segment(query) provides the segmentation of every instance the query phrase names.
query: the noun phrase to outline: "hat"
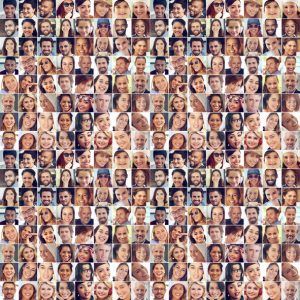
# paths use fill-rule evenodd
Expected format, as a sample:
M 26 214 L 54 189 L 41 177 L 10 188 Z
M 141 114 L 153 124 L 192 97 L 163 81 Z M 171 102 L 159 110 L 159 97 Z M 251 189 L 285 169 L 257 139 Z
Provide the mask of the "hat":
M 149 8 L 149 2 L 146 0 L 132 0 L 133 5 L 135 3 L 143 3 L 147 5 Z
M 108 5 L 108 6 L 112 6 L 112 0 L 96 0 L 94 1 L 95 5 L 97 3 L 104 3 Z
M 282 0 L 282 2 L 283 4 L 288 3 L 293 3 L 297 5 L 298 8 L 298 0 Z
M 248 169 L 247 174 L 247 176 L 252 175 L 256 175 L 260 176 L 260 171 L 257 169 Z
M 259 19 L 248 19 L 247 23 L 247 27 L 248 26 L 252 24 L 255 24 L 259 26 L 261 25 Z
M 16 0 L 4 0 L 3 3 L 3 7 L 5 7 L 7 5 L 14 5 L 12 6 L 17 7 L 17 3 Z
M 110 25 L 110 23 L 109 19 L 98 19 L 97 22 L 97 26 L 101 24 L 106 24 Z
M 108 169 L 99 169 L 97 172 L 97 176 L 102 175 L 110 175 L 110 173 Z
M 248 3 L 254 3 L 258 5 L 258 6 L 262 6 L 262 1 L 260 0 L 246 0 L 244 1 L 245 5 Z

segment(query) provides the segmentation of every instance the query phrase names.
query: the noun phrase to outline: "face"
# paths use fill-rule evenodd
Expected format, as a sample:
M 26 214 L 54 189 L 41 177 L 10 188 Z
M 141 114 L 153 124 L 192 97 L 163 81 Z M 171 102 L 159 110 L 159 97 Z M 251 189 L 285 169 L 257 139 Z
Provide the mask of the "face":
M 211 280 L 214 281 L 219 281 L 220 277 L 222 273 L 221 266 L 220 268 L 219 264 L 211 264 L 208 270 L 208 274 L 209 274 Z
M 250 225 L 248 230 L 245 234 L 245 239 L 246 243 L 251 244 L 255 244 L 259 238 L 259 228 L 257 226 L 251 225 Z

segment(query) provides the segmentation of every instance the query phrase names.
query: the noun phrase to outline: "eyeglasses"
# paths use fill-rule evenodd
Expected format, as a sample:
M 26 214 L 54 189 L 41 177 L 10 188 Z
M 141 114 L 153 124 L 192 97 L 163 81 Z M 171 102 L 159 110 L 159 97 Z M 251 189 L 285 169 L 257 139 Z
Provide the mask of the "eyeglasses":
M 29 215 L 36 210 L 33 208 L 31 208 L 26 211 L 21 212 L 24 216 L 28 216 Z
M 234 273 L 237 273 L 243 271 L 240 269 L 232 269 L 233 274 Z
M 93 121 L 90 119 L 83 119 L 82 122 L 86 123 L 91 122 Z
M 71 3 L 64 2 L 63 6 L 64 4 L 64 7 L 70 7 L 68 6 L 74 7 L 74 3 L 73 2 Z
M 63 153 L 64 157 L 74 157 L 74 153 L 64 153 L 64 155 Z
M 234 123 L 241 122 L 241 119 L 232 119 L 231 121 Z
M 212 154 L 216 157 L 223 157 L 224 155 L 224 153 L 214 153 Z
M 216 7 L 224 7 L 224 3 L 214 3 L 212 4 Z

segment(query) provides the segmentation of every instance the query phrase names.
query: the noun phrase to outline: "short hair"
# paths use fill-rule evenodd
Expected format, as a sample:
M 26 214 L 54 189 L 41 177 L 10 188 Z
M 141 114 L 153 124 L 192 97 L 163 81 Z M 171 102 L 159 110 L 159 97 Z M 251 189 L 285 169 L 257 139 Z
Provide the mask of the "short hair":
M 153 157 L 157 156 L 158 155 L 163 155 L 166 159 L 167 155 L 167 151 L 165 150 L 154 150 L 153 153 Z
M 247 64 L 247 60 L 250 59 L 254 58 L 257 62 L 259 65 L 259 57 L 257 56 L 248 55 L 247 57 L 246 55 L 245 61 Z
M 95 59 L 95 64 L 97 62 L 97 58 L 98 59 L 104 58 L 107 62 L 108 65 L 109 63 L 109 58 L 106 56 L 96 56 Z
M 6 62 L 8 60 L 12 60 L 16 62 L 16 58 L 12 56 L 6 56 L 5 61 Z
M 40 43 L 41 46 L 43 42 L 51 42 L 52 47 L 54 43 L 54 42 L 52 38 L 41 38 L 39 43 Z M 47 19 L 46 21 L 48 21 Z M 51 22 L 50 23 L 51 25 Z
M 54 193 L 53 189 L 49 188 L 41 188 L 39 192 L 41 196 L 43 192 L 50 192 L 53 197 Z
M 16 150 L 4 150 L 3 153 L 3 157 L 8 156 L 6 155 L 11 155 L 15 157 L 16 159 L 17 154 Z
M 97 213 L 97 210 L 100 209 L 105 209 L 108 215 L 109 213 L 109 208 L 108 207 L 104 207 L 98 206 L 96 207 L 95 208 L 95 213 Z
M 259 213 L 259 208 L 254 206 L 248 206 L 245 208 L 245 212 L 247 215 L 247 210 L 251 209 L 255 209 L 257 212 L 258 215 Z
M 155 59 L 155 61 L 160 60 L 164 60 L 162 61 L 166 62 L 166 58 L 162 56 L 157 56 Z

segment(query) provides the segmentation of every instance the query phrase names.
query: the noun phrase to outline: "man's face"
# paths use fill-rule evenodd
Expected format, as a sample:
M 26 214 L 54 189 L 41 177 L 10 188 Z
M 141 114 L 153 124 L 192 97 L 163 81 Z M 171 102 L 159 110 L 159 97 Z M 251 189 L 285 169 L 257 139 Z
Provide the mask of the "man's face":
M 85 57 L 80 57 L 79 64 L 80 69 L 83 74 L 87 74 L 90 71 L 92 63 L 91 60 L 92 59 L 88 56 L 83 56 Z
M 136 147 L 139 149 L 145 148 L 144 147 L 146 143 L 147 139 L 144 135 L 145 134 L 139 133 L 137 132 L 135 135 L 134 139 Z
M 160 133 L 156 133 L 153 137 L 152 142 L 153 140 L 154 148 L 157 149 L 163 149 L 166 141 L 166 138 L 164 134 Z
M 192 22 L 191 27 L 191 32 L 194 36 L 198 36 L 201 32 L 201 24 L 198 22 Z
M 96 108 L 97 112 L 107 112 L 108 110 L 111 99 L 110 95 L 105 95 L 105 94 L 103 95 L 97 95 L 95 102 L 96 104 Z
M 296 238 L 297 234 L 298 234 L 298 230 L 297 226 L 291 225 L 293 226 L 286 225 L 288 226 L 284 226 L 284 231 L 286 239 L 286 242 L 289 243 L 293 243 Z
M 60 227 L 59 234 L 61 239 L 63 243 L 66 243 L 71 241 L 72 239 L 71 232 L 69 228 L 65 227 L 61 228 Z
M 4 64 L 4 67 L 8 74 L 13 74 L 16 68 L 16 62 L 13 60 L 7 59 Z
M 4 10 L 6 18 L 15 18 L 16 7 L 14 5 L 8 4 L 4 6 Z
M 217 56 L 217 55 L 221 54 L 222 46 L 222 44 L 217 41 L 213 41 L 209 43 L 209 49 L 211 53 L 213 56 Z
M 286 74 L 284 77 L 284 81 L 286 88 L 286 90 L 291 92 L 295 90 L 298 83 L 297 75 L 293 74 Z
M 118 209 L 116 212 L 116 222 L 119 224 L 123 224 L 127 222 L 128 221 L 129 213 L 124 209 Z
M 257 209 L 252 208 L 248 208 L 250 209 L 247 209 L 246 215 L 248 220 L 250 224 L 257 224 L 258 220 L 258 214 L 256 210 Z
M 158 170 L 158 171 L 155 172 L 154 179 L 156 183 L 156 184 L 158 187 L 162 186 L 166 183 L 167 177 L 163 171 Z
M 193 191 L 192 195 L 191 196 L 192 203 L 195 207 L 196 206 L 200 205 L 203 200 L 203 194 L 199 191 Z
M 209 80 L 209 84 L 213 92 L 216 92 L 221 91 L 222 87 L 222 86 L 220 78 L 216 77 L 211 78 Z
M 42 23 L 41 24 L 41 31 L 43 35 L 48 36 L 52 31 L 52 30 L 51 26 L 49 22 L 44 22 Z
M 14 297 L 16 290 L 15 285 L 11 283 L 4 283 L 3 288 L 2 286 L 3 299 L 7 300 L 14 299 Z
M 53 156 L 52 152 L 44 151 L 39 155 L 39 162 L 41 167 L 45 167 L 52 163 L 53 157 Z
M 136 242 L 141 243 L 143 243 L 145 241 L 146 237 L 148 231 L 146 226 L 135 226 L 135 234 Z
M 202 180 L 201 176 L 199 172 L 193 172 L 191 175 L 191 183 L 195 186 L 199 186 L 201 184 Z
M 156 71 L 157 71 L 158 74 L 163 74 L 165 72 L 166 68 L 166 62 L 163 60 L 159 60 L 158 58 L 155 62 L 154 66 Z
M 163 21 L 161 20 L 157 20 L 154 25 L 154 30 L 156 34 L 157 37 L 160 37 L 164 35 L 167 29 L 167 27 Z
M 12 112 L 14 108 L 14 97 L 12 97 L 9 95 L 4 95 L 2 99 L 2 103 L 4 111 L 5 112 Z
M 71 54 L 72 52 L 71 53 L 72 49 L 72 45 L 67 41 L 63 41 L 59 43 L 59 49 L 61 53 L 63 56 L 67 56 Z
M 189 157 L 190 166 L 193 167 L 195 167 L 201 164 L 202 160 L 202 152 L 198 151 L 193 151 Z
M 63 92 L 67 92 L 71 90 L 71 83 L 70 78 L 66 77 L 63 77 L 59 79 L 59 84 L 61 88 L 61 89 Z
M 53 2 L 50 0 L 44 0 L 39 6 L 39 12 L 41 17 L 46 17 L 52 14 L 53 8 Z
M 17 178 L 13 171 L 9 170 L 7 170 L 4 175 L 4 180 L 7 186 L 9 187 L 13 185 L 14 185 L 15 181 L 16 183 Z
M 106 74 L 108 70 L 108 64 L 106 59 L 104 58 L 98 58 L 96 62 L 96 66 L 98 70 L 99 74 Z
M 265 173 L 265 180 L 268 186 L 275 186 L 276 180 L 277 179 L 276 172 L 275 170 L 266 170 Z
M 41 45 L 41 50 L 43 55 L 47 56 L 51 55 L 52 51 L 52 43 L 49 41 L 43 41 Z
M 134 82 L 136 91 L 137 93 L 141 93 L 145 91 L 147 82 L 147 77 L 144 75 L 136 75 L 134 78 Z
M 115 30 L 118 36 L 124 36 L 126 33 L 127 25 L 126 20 L 116 20 L 115 23 Z
M 221 239 L 222 241 L 222 236 L 221 232 L 219 228 L 211 228 L 209 232 L 210 237 L 213 243 L 220 243 Z
M 118 58 L 120 59 L 117 59 L 116 64 L 116 70 L 118 74 L 125 74 L 128 70 L 129 65 L 128 61 L 122 58 Z
M 164 224 L 166 219 L 166 212 L 161 210 L 156 210 L 155 213 L 155 220 L 156 220 L 158 224 Z
M 4 145 L 4 149 L 13 149 L 16 141 L 16 139 L 15 135 L 10 133 L 6 133 L 5 136 L 4 134 L 2 140 Z
M 15 222 L 16 218 L 16 212 L 12 210 L 6 210 L 5 213 L 4 217 L 7 224 L 13 224 Z
M 62 206 L 67 206 L 71 205 L 72 201 L 72 196 L 69 192 L 65 191 L 59 193 L 59 198 L 60 204 L 64 205 Z
M 20 63 L 25 71 L 27 73 L 32 74 L 30 73 L 34 72 L 35 68 L 35 61 L 34 57 L 26 58 L 28 57 L 20 57 Z
M 43 205 L 45 206 L 49 206 L 52 200 L 52 195 L 50 191 L 44 191 L 41 195 L 41 200 Z
M 248 262 L 254 262 L 252 263 L 258 262 L 258 261 L 260 254 L 261 250 L 261 246 L 259 245 L 248 245 L 247 249 L 245 250 L 246 256 L 247 263 Z
M 256 112 L 258 111 L 261 99 L 261 96 L 259 95 L 248 95 L 248 96 L 245 103 L 246 103 L 246 108 L 247 112 Z
M 265 24 L 265 30 L 268 36 L 274 36 L 276 32 L 277 27 L 276 22 L 276 20 L 270 20 L 266 19 Z
M 279 64 L 276 60 L 272 59 L 268 59 L 266 62 L 266 68 L 269 73 L 272 74 L 278 71 Z
M 108 261 L 111 250 L 111 246 L 109 245 L 97 245 L 96 251 L 96 260 L 99 262 L 106 262 Z
M 240 207 L 233 207 L 229 212 L 229 216 L 231 220 L 232 223 L 234 224 L 238 224 L 241 219 L 241 211 Z
M 153 246 L 152 250 L 152 254 L 154 262 L 162 262 L 164 258 L 164 246 L 160 245 L 156 245 L 158 246 Z
M 146 287 L 141 283 L 137 283 L 134 288 L 135 298 L 137 300 L 143 300 L 147 291 Z
M 79 215 L 80 219 L 83 224 L 88 224 L 91 219 L 91 209 L 88 207 L 84 207 L 79 210 Z
M 203 45 L 202 45 L 201 41 L 193 41 L 191 45 L 191 50 L 193 55 L 197 56 L 200 55 L 203 49 Z
M 155 299 L 163 300 L 165 295 L 166 291 L 165 285 L 161 283 L 155 283 L 152 289 L 153 294 Z
M 35 208 L 31 207 L 33 208 L 25 208 L 25 207 L 21 209 L 21 213 L 26 223 L 31 223 L 35 221 L 36 220 L 36 216 L 35 215 L 36 211 Z
M 98 220 L 99 224 L 107 224 L 108 218 L 108 214 L 106 209 L 102 208 L 98 208 L 96 212 L 96 216 Z
M 124 186 L 126 183 L 127 175 L 125 171 L 123 170 L 116 170 L 115 173 L 115 180 L 118 186 Z
M 217 205 L 221 204 L 222 199 L 222 195 L 216 191 L 212 191 L 214 192 L 209 193 L 209 197 L 210 203 L 214 206 L 219 206 Z
M 284 286 L 284 291 L 286 298 L 284 299 L 289 300 L 294 300 L 297 298 L 295 298 L 297 291 L 297 290 L 296 286 L 292 283 L 286 283 L 285 288 Z
M 203 2 L 198 0 L 194 0 L 194 2 L 193 0 L 189 6 L 190 16 L 193 17 L 200 17 L 203 11 Z
M 279 214 L 275 211 L 272 209 L 270 209 L 266 211 L 266 219 L 268 224 L 275 224 L 278 220 Z
M 15 164 L 16 160 L 16 157 L 13 155 L 6 155 L 4 158 L 4 160 L 6 168 L 13 168 Z
M 153 107 L 155 112 L 161 112 L 163 110 L 164 104 L 164 97 L 160 95 L 156 95 L 154 96 L 153 97 Z
M 237 74 L 240 71 L 241 67 L 241 58 L 238 56 L 234 56 L 230 57 L 229 63 L 229 66 L 231 70 L 231 71 L 233 74 Z
M 250 58 L 246 60 L 246 65 L 250 74 L 256 74 L 258 70 L 258 63 L 256 59 L 254 58 Z
M 4 245 L 2 251 L 3 261 L 6 262 L 12 262 L 12 261 L 14 258 L 15 250 L 14 246 L 10 245 Z

